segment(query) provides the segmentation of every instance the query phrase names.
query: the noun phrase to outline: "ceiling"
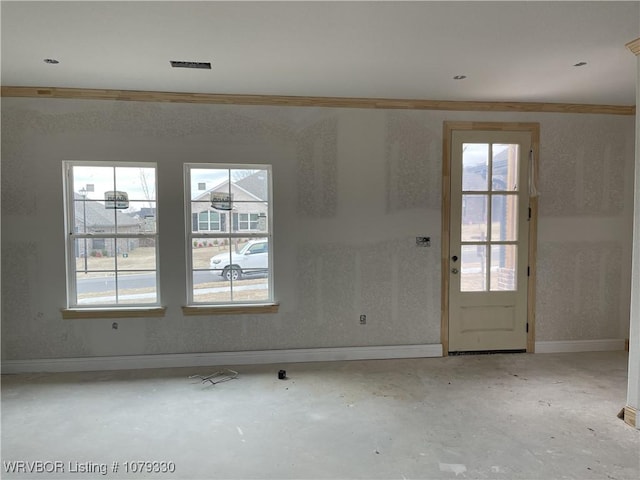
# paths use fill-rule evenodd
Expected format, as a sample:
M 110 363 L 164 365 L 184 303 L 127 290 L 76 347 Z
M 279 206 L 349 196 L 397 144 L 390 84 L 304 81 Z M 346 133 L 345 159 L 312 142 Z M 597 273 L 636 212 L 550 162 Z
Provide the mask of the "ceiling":
M 57 2 L 1 1 L 2 86 L 66 87 L 203 93 L 456 100 L 547 102 L 635 105 L 636 59 L 623 45 L 640 37 L 640 2 L 305 2 L 96 2 Z M 212 70 L 194 70 L 169 67 L 171 60 L 212 62 Z M 59 64 L 46 64 L 45 58 L 57 59 Z M 464 80 L 453 80 L 455 75 L 466 75 Z

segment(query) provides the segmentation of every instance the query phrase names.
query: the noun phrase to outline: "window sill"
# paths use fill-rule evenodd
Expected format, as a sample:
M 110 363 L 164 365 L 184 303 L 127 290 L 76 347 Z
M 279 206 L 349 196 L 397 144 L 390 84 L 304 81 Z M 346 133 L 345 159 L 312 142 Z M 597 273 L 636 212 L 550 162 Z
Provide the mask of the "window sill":
M 166 307 L 142 307 L 138 308 L 67 308 L 61 309 L 62 319 L 81 319 L 128 318 L 151 317 L 164 317 L 166 311 Z
M 210 306 L 206 305 L 200 306 L 183 306 L 182 309 L 184 315 L 219 315 L 242 314 L 259 314 L 278 313 L 279 304 L 260 304 L 258 305 L 230 305 Z

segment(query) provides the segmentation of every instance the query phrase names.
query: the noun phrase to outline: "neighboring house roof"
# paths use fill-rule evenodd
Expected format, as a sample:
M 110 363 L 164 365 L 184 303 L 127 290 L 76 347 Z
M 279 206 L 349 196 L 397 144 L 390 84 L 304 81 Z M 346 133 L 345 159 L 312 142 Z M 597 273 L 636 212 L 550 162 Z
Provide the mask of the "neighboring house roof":
M 264 171 L 259 171 L 242 179 L 231 183 L 231 191 L 238 190 L 248 195 L 257 201 L 267 201 L 268 197 L 268 188 L 266 182 L 266 175 Z M 225 192 L 229 191 L 229 180 L 225 180 L 214 187 L 207 190 L 194 198 L 195 201 L 208 199 L 211 192 Z
M 155 217 L 156 213 L 156 209 L 152 207 L 142 207 L 137 214 L 140 218 L 153 217 Z
M 76 224 L 82 224 L 86 221 L 87 228 L 106 227 L 113 226 L 114 222 L 113 209 L 106 209 L 103 203 L 93 200 L 88 200 L 82 204 L 76 204 L 75 213 Z M 117 224 L 122 227 L 138 226 L 141 223 L 136 219 L 120 212 L 116 209 L 116 214 Z M 75 200 L 82 200 L 82 197 L 78 194 L 74 195 Z
M 236 184 L 259 199 L 264 200 L 268 200 L 268 189 L 266 172 L 263 170 L 259 170 L 253 174 L 242 179 L 236 182 Z

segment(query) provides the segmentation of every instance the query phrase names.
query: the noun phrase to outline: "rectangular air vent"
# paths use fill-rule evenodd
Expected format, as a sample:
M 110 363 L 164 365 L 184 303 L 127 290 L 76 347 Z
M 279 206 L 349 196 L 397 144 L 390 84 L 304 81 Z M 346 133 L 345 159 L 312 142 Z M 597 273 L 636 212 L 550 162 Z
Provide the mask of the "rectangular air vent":
M 203 69 L 211 69 L 211 62 L 202 62 L 180 61 L 170 61 L 171 66 L 174 68 L 180 68 Z

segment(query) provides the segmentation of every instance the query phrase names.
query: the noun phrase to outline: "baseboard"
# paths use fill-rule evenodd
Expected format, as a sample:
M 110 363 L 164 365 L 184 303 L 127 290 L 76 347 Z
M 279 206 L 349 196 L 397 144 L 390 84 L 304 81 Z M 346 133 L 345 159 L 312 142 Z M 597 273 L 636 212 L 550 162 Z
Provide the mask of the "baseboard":
M 8 360 L 2 362 L 2 374 L 10 374 L 44 372 L 65 372 L 139 369 L 232 365 L 287 363 L 357 360 L 442 357 L 442 344 L 429 344 L 427 345 L 409 345 L 302 349 L 228 352 L 122 356 L 65 358 L 55 359 Z
M 535 353 L 570 353 L 579 352 L 602 351 L 624 351 L 625 345 L 624 339 L 603 339 L 601 340 L 589 340 L 567 341 L 539 341 L 535 343 Z
M 624 409 L 624 422 L 633 427 L 638 428 L 637 421 L 637 411 L 636 409 L 632 407 L 627 405 Z

